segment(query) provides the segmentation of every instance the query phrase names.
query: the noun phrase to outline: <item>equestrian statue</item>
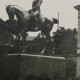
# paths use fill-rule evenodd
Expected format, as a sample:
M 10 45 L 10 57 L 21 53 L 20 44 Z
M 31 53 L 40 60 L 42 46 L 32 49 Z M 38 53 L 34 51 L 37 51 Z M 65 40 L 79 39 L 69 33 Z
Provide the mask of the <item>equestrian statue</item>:
M 4 25 L 6 25 L 6 26 L 11 33 L 12 31 L 12 34 L 16 35 L 17 39 L 21 39 L 19 38 L 24 37 L 22 39 L 24 40 L 26 37 L 26 33 L 29 31 L 41 31 L 42 38 L 43 37 L 44 37 L 46 41 L 45 42 L 46 45 L 47 40 L 50 40 L 50 32 L 52 29 L 54 24 L 58 24 L 58 20 L 54 18 L 51 19 L 51 20 L 45 17 L 44 17 L 41 15 L 40 6 L 42 2 L 42 0 L 40 0 L 40 2 L 37 0 L 39 2 L 36 2 L 36 0 L 34 0 L 32 7 L 32 9 L 28 11 L 27 11 L 20 7 L 16 5 L 10 5 L 6 6 L 6 11 L 9 17 L 9 21 L 8 19 L 5 24 L 3 20 Z M 14 19 L 15 15 L 17 20 L 15 21 Z M 36 5 L 35 7 L 35 3 L 38 3 L 37 7 Z

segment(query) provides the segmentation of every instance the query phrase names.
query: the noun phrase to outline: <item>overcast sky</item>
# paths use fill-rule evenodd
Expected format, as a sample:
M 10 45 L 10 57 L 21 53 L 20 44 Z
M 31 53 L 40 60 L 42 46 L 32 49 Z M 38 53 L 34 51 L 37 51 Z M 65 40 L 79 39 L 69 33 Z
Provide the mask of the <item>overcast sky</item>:
M 41 11 L 42 15 L 48 18 L 58 18 L 58 11 L 60 15 L 59 18 L 60 16 L 60 26 L 67 28 L 77 28 L 78 23 L 77 19 L 78 15 L 77 10 L 74 9 L 74 6 L 80 4 L 80 0 L 43 0 L 43 2 L 41 6 Z M 4 19 L 2 20 L 7 20 L 8 18 L 7 14 L 5 8 L 6 10 L 6 5 L 10 4 L 17 5 L 25 9 L 26 11 L 32 8 L 32 1 L 34 0 L 0 0 L 0 18 Z M 56 30 L 57 25 L 54 25 L 53 31 L 54 30 Z

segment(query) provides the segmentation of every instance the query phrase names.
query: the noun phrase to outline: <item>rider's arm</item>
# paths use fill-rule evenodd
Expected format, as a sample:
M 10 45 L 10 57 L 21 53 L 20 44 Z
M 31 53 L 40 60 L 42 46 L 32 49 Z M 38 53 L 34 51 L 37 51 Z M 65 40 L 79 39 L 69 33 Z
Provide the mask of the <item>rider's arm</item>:
M 35 4 L 37 5 L 33 7 L 32 10 L 34 10 L 40 8 L 41 5 L 43 0 L 39 0 L 37 4 Z

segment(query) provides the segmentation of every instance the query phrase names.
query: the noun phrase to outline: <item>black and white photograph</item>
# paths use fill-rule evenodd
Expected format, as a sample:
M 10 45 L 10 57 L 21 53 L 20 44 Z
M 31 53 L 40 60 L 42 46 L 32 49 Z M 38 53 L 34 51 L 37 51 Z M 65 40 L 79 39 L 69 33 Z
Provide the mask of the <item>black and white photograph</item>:
M 80 80 L 80 0 L 0 0 L 0 80 Z

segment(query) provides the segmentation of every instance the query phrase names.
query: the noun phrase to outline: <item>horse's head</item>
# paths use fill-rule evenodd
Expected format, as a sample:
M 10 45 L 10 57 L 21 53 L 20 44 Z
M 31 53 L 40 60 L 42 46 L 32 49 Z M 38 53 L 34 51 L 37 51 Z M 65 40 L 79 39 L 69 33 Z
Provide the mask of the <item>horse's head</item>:
M 27 12 L 22 8 L 16 5 L 9 5 L 7 6 L 6 7 L 6 11 L 9 17 L 9 19 L 14 19 L 14 15 L 15 15 L 18 21 L 26 20 L 24 19 L 27 17 L 28 13 L 29 12 Z
M 14 19 L 14 12 L 15 12 L 13 8 L 12 9 L 10 5 L 9 5 L 7 6 L 6 7 L 6 11 L 8 15 L 10 20 Z
M 54 24 L 58 24 L 58 20 L 56 18 L 52 18 Z

